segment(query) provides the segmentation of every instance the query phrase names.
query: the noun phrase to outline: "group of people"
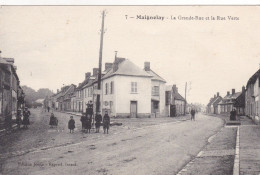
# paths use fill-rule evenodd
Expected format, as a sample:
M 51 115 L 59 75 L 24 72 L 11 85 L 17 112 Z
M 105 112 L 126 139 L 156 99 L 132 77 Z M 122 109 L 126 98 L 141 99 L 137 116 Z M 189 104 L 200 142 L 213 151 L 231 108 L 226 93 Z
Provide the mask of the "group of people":
M 21 124 L 25 126 L 23 127 L 27 129 L 28 127 L 29 124 L 30 126 L 30 122 L 29 118 L 31 114 L 27 107 L 25 107 L 23 113 L 22 110 L 20 108 L 17 110 L 16 121 L 16 123 L 19 129 L 20 129 Z
M 105 111 L 105 114 L 102 121 L 102 115 L 98 111 L 95 117 L 95 123 L 96 133 L 99 133 L 100 127 L 103 122 L 103 127 L 104 133 L 107 133 L 108 135 L 108 132 L 110 124 L 110 118 L 107 111 Z M 82 115 L 80 120 L 82 124 L 82 131 L 88 133 L 90 133 L 90 131 L 92 127 L 92 115 L 86 112 L 87 113 Z M 75 119 L 74 121 L 73 116 L 71 116 L 69 121 L 68 124 L 68 128 L 70 131 L 70 133 L 74 132 L 75 126 Z

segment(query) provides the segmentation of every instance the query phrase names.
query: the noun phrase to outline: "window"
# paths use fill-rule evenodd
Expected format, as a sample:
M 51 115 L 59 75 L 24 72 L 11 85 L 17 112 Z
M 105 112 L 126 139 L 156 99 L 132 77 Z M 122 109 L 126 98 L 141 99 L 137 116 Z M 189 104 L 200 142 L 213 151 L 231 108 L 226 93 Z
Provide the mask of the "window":
M 110 83 L 110 94 L 111 94 L 115 93 L 113 92 L 114 90 L 114 82 L 112 80 Z
M 107 96 L 108 92 L 108 83 L 106 83 L 105 86 L 105 93 Z
M 131 93 L 137 93 L 137 82 L 131 82 Z
M 153 86 L 152 89 L 152 96 L 159 96 L 159 86 Z

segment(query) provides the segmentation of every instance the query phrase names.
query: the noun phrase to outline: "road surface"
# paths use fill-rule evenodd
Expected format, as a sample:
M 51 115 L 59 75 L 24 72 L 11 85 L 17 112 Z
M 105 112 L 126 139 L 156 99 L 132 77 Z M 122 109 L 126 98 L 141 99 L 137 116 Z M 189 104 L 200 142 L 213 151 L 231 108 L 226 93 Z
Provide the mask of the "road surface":
M 31 124 L 28 130 L 23 129 L 1 138 L 1 147 L 0 169 L 3 174 L 34 174 L 108 174 L 118 175 L 127 174 L 132 175 L 161 174 L 165 175 L 170 174 L 176 174 L 205 147 L 208 142 L 209 137 L 217 133 L 223 125 L 223 121 L 221 119 L 198 114 L 195 121 L 185 120 L 179 120 L 170 118 L 156 119 L 130 119 L 120 120 L 124 124 L 121 126 L 112 126 L 109 134 L 97 133 L 86 134 L 81 132 L 81 124 L 78 117 L 74 116 L 76 123 L 76 128 L 75 133 L 70 134 L 67 128 L 67 123 L 70 116 L 63 113 L 55 113 L 59 121 L 59 125 L 57 129 L 51 129 L 48 125 L 50 113 L 39 110 L 32 110 Z

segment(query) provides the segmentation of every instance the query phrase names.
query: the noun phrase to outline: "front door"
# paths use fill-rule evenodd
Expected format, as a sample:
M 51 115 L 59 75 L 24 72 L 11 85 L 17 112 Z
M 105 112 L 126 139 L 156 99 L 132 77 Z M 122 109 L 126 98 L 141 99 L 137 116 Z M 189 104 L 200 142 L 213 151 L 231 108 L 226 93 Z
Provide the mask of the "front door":
M 131 101 L 130 106 L 130 117 L 132 118 L 136 118 L 137 116 L 137 101 Z

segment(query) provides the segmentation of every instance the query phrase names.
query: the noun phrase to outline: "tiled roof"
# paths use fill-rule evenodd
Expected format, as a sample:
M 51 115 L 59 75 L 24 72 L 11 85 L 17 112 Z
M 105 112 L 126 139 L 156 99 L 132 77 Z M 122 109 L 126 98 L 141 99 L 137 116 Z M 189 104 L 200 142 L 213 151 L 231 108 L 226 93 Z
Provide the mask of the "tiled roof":
M 246 87 L 250 86 L 248 85 L 250 84 L 254 84 L 258 77 L 259 79 L 260 77 L 260 68 L 255 74 L 251 76 L 247 83 L 247 86 Z
M 114 72 L 113 69 L 113 68 L 108 71 L 102 78 L 103 79 L 110 77 L 114 75 L 123 75 L 134 76 L 149 77 L 153 77 L 146 72 L 137 66 L 132 62 L 129 60 L 127 59 L 118 64 L 118 70 Z
M 174 95 L 174 99 L 185 101 L 185 100 L 177 91 Z
M 161 77 L 153 71 L 150 69 L 150 71 L 145 71 L 152 76 L 153 76 L 152 79 L 153 80 L 158 80 L 166 83 L 166 81 Z

